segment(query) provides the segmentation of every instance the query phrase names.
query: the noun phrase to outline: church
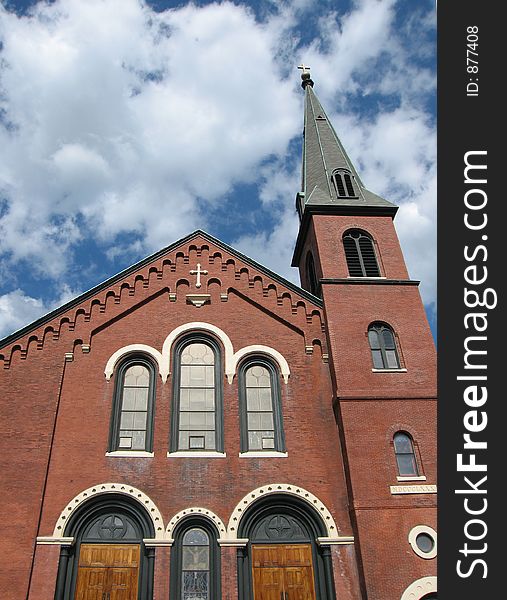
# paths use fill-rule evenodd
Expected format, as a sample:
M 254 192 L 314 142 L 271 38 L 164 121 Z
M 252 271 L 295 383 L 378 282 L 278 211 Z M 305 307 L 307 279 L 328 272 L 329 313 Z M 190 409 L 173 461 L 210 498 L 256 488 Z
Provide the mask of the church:
M 202 230 L 195 231 L 130 267 L 0 342 L 3 430 L 1 459 L 3 524 L 0 545 L 0 576 L 4 598 L 16 600 L 436 600 L 436 355 L 432 336 L 416 282 L 409 277 L 394 225 L 397 206 L 365 188 L 316 95 L 310 73 L 303 68 L 302 85 L 305 96 L 301 190 L 295 190 L 300 225 L 291 266 L 299 268 L 301 288 Z

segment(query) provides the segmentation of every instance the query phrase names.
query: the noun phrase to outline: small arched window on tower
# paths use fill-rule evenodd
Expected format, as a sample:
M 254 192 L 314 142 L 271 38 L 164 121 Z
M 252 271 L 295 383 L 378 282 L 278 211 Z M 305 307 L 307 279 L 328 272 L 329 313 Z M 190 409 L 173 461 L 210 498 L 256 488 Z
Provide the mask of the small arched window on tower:
M 153 407 L 155 391 L 155 369 L 151 361 L 142 356 L 130 357 L 120 364 L 116 372 L 109 450 L 113 452 L 152 452 Z
M 365 233 L 359 230 L 348 230 L 343 236 L 343 244 L 350 277 L 380 277 L 380 272 L 372 238 Z
M 353 176 L 350 171 L 343 169 L 336 169 L 331 176 L 331 178 L 336 194 L 338 198 L 357 198 L 358 196 L 355 189 Z
M 395 434 L 393 439 L 394 445 L 394 449 L 397 465 L 398 472 L 399 476 L 419 476 L 419 472 L 416 459 L 412 437 L 407 432 L 400 431 Z
M 312 294 L 316 296 L 320 296 L 316 274 L 314 261 L 312 253 L 308 251 L 306 262 L 306 266 L 307 278 L 309 290 Z
M 390 327 L 382 323 L 372 323 L 368 329 L 368 336 L 369 344 L 371 349 L 373 365 L 374 369 L 400 369 L 400 363 L 394 334 Z

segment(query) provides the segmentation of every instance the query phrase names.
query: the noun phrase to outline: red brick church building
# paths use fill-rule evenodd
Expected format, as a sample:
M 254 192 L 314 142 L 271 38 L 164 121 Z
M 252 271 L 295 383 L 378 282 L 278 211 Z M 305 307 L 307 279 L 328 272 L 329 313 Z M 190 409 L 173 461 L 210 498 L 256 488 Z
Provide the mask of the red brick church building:
M 393 223 L 397 207 L 365 188 L 317 98 L 308 72 L 302 73 L 305 98 L 302 187 L 295 200 L 301 223 L 292 262 L 300 271 L 301 288 L 204 232 L 198 230 L 134 265 L 0 342 L 2 421 L 2 535 L 0 541 L 0 577 L 3 598 L 17 600 L 424 600 L 436 599 L 436 398 L 435 349 L 416 281 L 409 278 Z

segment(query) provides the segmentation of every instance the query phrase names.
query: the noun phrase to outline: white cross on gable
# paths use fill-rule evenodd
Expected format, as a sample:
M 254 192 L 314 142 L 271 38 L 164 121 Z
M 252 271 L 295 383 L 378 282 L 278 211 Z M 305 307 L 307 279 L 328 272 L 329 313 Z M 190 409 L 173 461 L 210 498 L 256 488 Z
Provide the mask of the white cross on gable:
M 201 283 L 201 278 L 200 280 L 201 275 L 207 275 L 209 271 L 205 270 L 201 270 L 201 266 L 200 263 L 197 263 L 197 269 L 195 270 L 191 270 L 190 273 L 191 275 L 195 275 L 197 276 L 196 283 L 196 288 L 200 288 L 202 284 Z

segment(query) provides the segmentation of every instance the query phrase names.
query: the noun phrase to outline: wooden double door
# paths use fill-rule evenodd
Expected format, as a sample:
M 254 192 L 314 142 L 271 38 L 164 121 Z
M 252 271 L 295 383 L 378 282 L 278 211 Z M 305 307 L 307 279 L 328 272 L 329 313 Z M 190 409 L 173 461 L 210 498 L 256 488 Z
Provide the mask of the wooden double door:
M 139 565 L 140 555 L 140 545 L 132 544 L 81 544 L 79 556 L 78 572 L 76 586 L 75 600 L 137 600 L 138 594 Z
M 252 560 L 254 600 L 315 600 L 314 576 L 311 544 L 257 544 L 252 546 Z

